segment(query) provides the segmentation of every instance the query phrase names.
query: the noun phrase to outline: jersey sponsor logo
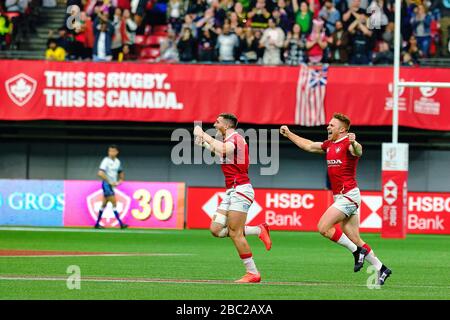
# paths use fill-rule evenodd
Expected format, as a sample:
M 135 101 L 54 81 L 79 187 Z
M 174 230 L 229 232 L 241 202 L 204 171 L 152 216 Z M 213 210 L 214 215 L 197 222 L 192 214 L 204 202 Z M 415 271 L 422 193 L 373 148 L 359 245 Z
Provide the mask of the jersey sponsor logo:
M 90 215 L 95 223 L 98 218 L 98 214 L 103 202 L 103 191 L 100 189 L 86 197 L 87 204 Z M 128 214 L 131 202 L 130 197 L 121 191 L 117 189 L 114 190 L 117 203 L 116 208 L 122 221 Z M 101 226 L 108 227 L 113 227 L 117 226 L 119 222 L 116 220 L 113 210 L 112 205 L 109 201 L 104 211 L 100 223 Z
M 332 160 L 327 160 L 327 164 L 330 165 L 341 165 L 342 163 L 342 161 L 338 159 L 330 159 Z
M 37 81 L 26 74 L 21 73 L 7 80 L 5 84 L 6 91 L 9 97 L 16 105 L 21 107 L 25 105 L 33 96 L 36 90 L 37 86 Z

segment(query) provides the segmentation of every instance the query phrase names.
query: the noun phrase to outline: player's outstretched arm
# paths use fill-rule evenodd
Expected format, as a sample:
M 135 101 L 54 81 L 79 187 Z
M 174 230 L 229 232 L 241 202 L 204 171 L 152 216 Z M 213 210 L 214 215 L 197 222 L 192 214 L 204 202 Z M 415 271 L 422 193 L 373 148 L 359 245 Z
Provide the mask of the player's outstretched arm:
M 322 146 L 322 142 L 314 142 L 310 140 L 301 137 L 291 132 L 287 126 L 281 126 L 280 130 L 280 134 L 281 134 L 290 140 L 300 148 L 308 152 L 315 153 L 324 153 L 324 152 L 321 147 Z
M 198 145 L 198 142 L 201 142 L 203 146 L 207 148 L 217 156 L 224 156 L 233 153 L 235 148 L 234 144 L 230 142 L 224 143 L 212 137 L 204 131 L 199 125 L 194 128 L 194 135 Z
M 348 138 L 350 143 L 349 150 L 352 155 L 357 157 L 361 157 L 363 152 L 362 149 L 362 145 L 357 142 L 356 139 L 356 135 L 353 133 L 348 133 Z

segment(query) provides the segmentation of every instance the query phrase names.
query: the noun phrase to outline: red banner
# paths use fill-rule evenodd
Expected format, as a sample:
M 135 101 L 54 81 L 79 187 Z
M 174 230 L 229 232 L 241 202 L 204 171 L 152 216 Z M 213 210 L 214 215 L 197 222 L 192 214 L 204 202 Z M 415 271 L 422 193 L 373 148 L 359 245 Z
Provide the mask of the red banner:
M 386 67 L 332 67 L 329 72 L 327 90 L 325 101 L 326 115 L 330 116 L 335 112 L 340 112 L 348 115 L 354 125 L 392 125 L 392 91 L 393 69 Z M 450 99 L 450 89 L 425 88 L 401 88 L 399 99 L 399 125 L 432 130 L 450 130 L 450 110 L 447 106 Z M 400 74 L 401 81 L 450 82 L 450 73 L 448 69 L 440 68 L 402 68 Z
M 332 195 L 330 191 L 322 190 L 257 189 L 255 191 L 255 203 L 250 209 L 247 221 L 249 225 L 256 225 L 263 222 L 267 223 L 275 230 L 317 231 L 317 224 L 321 216 L 332 202 Z M 407 224 L 407 233 L 430 234 L 450 234 L 450 193 L 433 193 L 409 192 Z M 209 228 L 211 217 L 215 212 L 225 190 L 221 188 L 203 188 L 189 187 L 187 195 L 187 228 L 194 228 L 204 229 Z M 383 199 L 381 191 L 361 191 L 360 228 L 361 232 L 381 232 L 383 213 Z
M 241 123 L 260 124 L 295 124 L 296 109 L 302 99 L 297 90 L 302 86 L 300 68 L 284 66 L 274 67 L 231 65 L 185 65 L 116 63 L 21 61 L 2 60 L 0 64 L 0 80 L 4 85 L 0 87 L 0 120 L 33 120 L 42 119 L 65 120 L 112 120 L 160 122 L 192 122 L 196 120 L 212 123 L 220 112 L 231 112 L 237 114 Z M 336 111 L 348 114 L 355 125 L 390 125 L 392 115 L 391 88 L 392 68 L 384 67 L 329 67 L 327 79 L 310 78 L 326 85 L 324 108 L 326 121 Z M 450 89 L 406 88 L 401 91 L 400 125 L 435 130 L 450 130 L 450 109 L 445 107 L 445 102 L 450 101 Z M 408 81 L 435 81 L 450 82 L 450 74 L 447 69 L 415 68 L 402 68 L 401 78 Z M 307 116 L 312 114 L 312 110 L 304 112 Z M 322 110 L 315 110 L 316 114 L 321 114 Z

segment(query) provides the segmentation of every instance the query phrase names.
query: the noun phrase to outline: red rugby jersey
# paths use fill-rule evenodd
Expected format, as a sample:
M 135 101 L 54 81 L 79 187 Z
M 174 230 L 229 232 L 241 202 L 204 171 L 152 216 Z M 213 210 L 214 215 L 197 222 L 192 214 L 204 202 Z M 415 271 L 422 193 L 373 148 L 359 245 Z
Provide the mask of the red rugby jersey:
M 353 156 L 349 150 L 350 143 L 348 137 L 346 136 L 335 141 L 327 140 L 322 143 L 322 149 L 326 152 L 326 156 L 328 169 L 328 174 L 332 188 L 333 194 L 344 194 L 357 186 L 356 175 L 356 170 L 359 157 Z
M 248 174 L 249 162 L 249 152 L 248 145 L 243 137 L 236 132 L 234 132 L 224 140 L 224 143 L 229 142 L 233 143 L 235 147 L 233 155 L 224 156 L 221 160 L 222 160 L 221 168 L 224 174 L 226 187 L 228 189 L 236 186 L 251 183 Z

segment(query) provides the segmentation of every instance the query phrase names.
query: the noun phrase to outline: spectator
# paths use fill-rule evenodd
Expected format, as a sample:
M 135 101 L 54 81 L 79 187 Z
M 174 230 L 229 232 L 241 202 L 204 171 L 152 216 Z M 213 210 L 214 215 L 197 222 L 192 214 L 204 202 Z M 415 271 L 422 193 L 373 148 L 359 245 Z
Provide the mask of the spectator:
M 295 23 L 299 24 L 303 33 L 304 32 L 306 34 L 310 33 L 312 25 L 313 14 L 314 10 L 314 1 L 310 0 L 309 5 L 305 2 L 301 2 L 300 6 L 299 8 L 298 1 L 299 0 L 292 0 L 293 9 L 295 16 Z
M 114 27 L 105 14 L 99 13 L 94 22 L 94 38 L 95 36 L 93 51 L 93 61 L 112 61 L 112 52 L 111 48 L 112 40 L 114 33 Z
M 442 56 L 447 57 L 450 55 L 449 40 L 450 16 L 450 2 L 447 0 L 434 0 L 430 8 L 430 11 L 439 10 L 441 17 L 439 21 L 440 26 L 441 38 L 441 48 L 440 52 Z
M 413 64 L 418 65 L 419 63 L 420 58 L 424 56 L 418 45 L 417 38 L 413 35 L 411 35 L 408 41 L 407 45 L 404 49 L 404 51 L 408 53 L 410 57 Z
M 415 64 L 411 56 L 408 52 L 404 52 L 402 55 L 402 66 L 414 66 Z
M 243 24 L 241 24 L 237 14 L 233 11 L 228 13 L 228 18 L 230 25 L 231 31 L 234 32 L 238 28 L 242 28 L 243 26 Z
M 241 2 L 236 2 L 234 6 L 234 11 L 237 15 L 241 26 L 246 26 L 247 22 L 247 15 Z
M 335 26 L 335 30 L 331 36 L 329 40 L 330 47 L 331 51 L 331 55 L 330 60 L 335 63 L 348 63 L 348 50 L 350 41 L 350 37 L 348 32 L 344 29 L 342 21 L 337 21 Z
M 376 65 L 392 65 L 393 63 L 393 53 L 389 48 L 389 44 L 383 41 L 379 43 L 379 49 L 375 56 L 373 60 L 373 64 Z
M 371 53 L 371 40 L 372 32 L 366 27 L 367 18 L 365 15 L 361 14 L 353 22 L 349 27 L 348 31 L 352 36 L 352 53 L 350 63 L 353 64 L 360 65 L 369 64 L 371 61 L 370 55 Z
M 55 40 L 57 44 L 57 46 L 62 47 L 65 51 L 67 53 L 69 52 L 72 46 L 73 39 L 72 38 L 67 32 L 66 28 L 62 27 L 61 26 L 58 30 L 58 37 L 54 38 L 54 31 L 52 30 L 49 31 L 49 38 L 51 38 Z
M 261 41 L 263 35 L 261 30 L 260 29 L 256 29 L 255 31 L 254 29 L 255 42 L 256 40 L 258 44 L 257 55 L 257 61 L 258 63 L 262 63 L 262 61 L 264 54 L 265 49 L 259 45 Z
M 224 24 L 223 29 L 221 33 L 218 37 L 216 47 L 218 51 L 218 58 L 220 62 L 231 63 L 235 62 L 235 57 L 236 51 L 239 46 L 239 42 L 238 37 L 234 34 L 230 32 L 230 25 L 228 22 Z
M 297 65 L 307 63 L 306 36 L 301 32 L 301 28 L 299 24 L 294 24 L 291 31 L 288 32 L 284 47 L 286 48 L 285 55 L 285 60 L 286 64 L 291 65 Z
M 27 0 L 6 0 L 4 5 L 7 12 L 19 12 L 23 15 L 26 11 L 27 10 L 29 1 Z
M 75 39 L 82 44 L 81 53 L 81 59 L 88 59 L 92 58 L 92 54 L 94 43 L 94 39 L 93 24 L 91 19 L 84 11 L 80 13 L 80 17 L 79 21 L 75 24 Z
M 0 50 L 4 50 L 6 46 L 6 36 L 10 33 L 12 25 L 11 24 L 8 17 L 3 14 L 4 13 L 0 11 Z
M 182 35 L 178 42 L 177 47 L 179 54 L 179 58 L 181 62 L 192 62 L 196 60 L 196 42 L 193 36 L 192 31 L 190 28 L 184 28 L 182 32 Z
M 386 42 L 391 50 L 395 49 L 394 48 L 394 38 L 395 26 L 394 22 L 389 22 L 386 27 L 385 30 L 382 35 L 382 40 Z M 402 42 L 401 40 L 400 43 Z
M 66 54 L 65 49 L 57 45 L 57 42 L 53 39 L 49 39 L 48 43 L 48 47 L 45 53 L 46 59 L 46 60 L 53 61 L 64 61 L 65 59 Z
M 205 25 L 200 24 L 200 20 L 195 24 L 193 20 L 193 15 L 187 14 L 184 18 L 184 22 L 182 26 L 182 30 L 187 28 L 191 30 L 191 35 L 192 33 L 193 37 L 197 37 L 197 29 L 202 27 L 205 26 Z M 210 25 L 211 21 L 211 17 L 213 20 L 214 18 L 208 14 L 206 10 L 205 13 L 204 18 L 208 20 L 205 19 L 205 24 L 207 21 L 210 22 L 206 24 L 206 25 Z M 209 12 L 213 15 L 214 11 L 211 9 Z M 198 23 L 199 25 L 197 26 Z
M 112 41 L 111 48 L 112 52 L 113 60 L 118 60 L 119 53 L 121 53 L 124 40 L 125 40 L 126 36 L 122 31 L 123 31 L 122 24 L 125 23 L 122 19 L 122 10 L 119 8 L 115 8 L 112 24 L 114 28 L 114 35 Z
M 189 1 L 189 5 L 187 10 L 187 14 L 199 15 L 206 11 L 207 9 L 207 7 L 206 0 L 192 0 L 194 1 Z
M 216 40 L 216 34 L 211 30 L 213 29 L 205 28 L 204 27 L 202 35 L 200 36 L 199 45 L 199 61 L 206 62 L 212 62 L 216 60 L 215 54 Z
M 319 13 L 319 17 L 325 22 L 325 28 L 327 32 L 327 34 L 332 34 L 335 30 L 335 25 L 337 21 L 341 18 L 339 11 L 336 9 L 332 0 L 326 0 L 324 5 L 320 11 Z
M 266 65 L 277 65 L 282 63 L 281 58 L 281 48 L 283 47 L 285 36 L 283 30 L 275 24 L 273 17 L 268 20 L 268 27 L 263 33 L 262 40 L 261 38 L 260 46 L 265 48 L 263 59 L 263 63 Z
M 244 63 L 256 63 L 258 60 L 258 51 L 259 41 L 256 37 L 251 27 L 246 27 L 240 39 L 240 61 Z
M 273 13 L 273 17 L 274 17 L 277 23 L 283 30 L 286 33 L 292 30 L 293 20 L 294 14 L 292 10 L 292 7 L 287 5 L 285 0 L 278 0 L 277 5 Z
M 160 46 L 160 59 L 161 61 L 170 62 L 177 62 L 179 59 L 178 52 L 177 48 L 176 35 L 174 30 L 169 30 L 167 38 L 163 40 Z
M 313 29 L 309 36 L 308 35 L 307 40 L 308 58 L 310 63 L 316 64 L 321 62 L 323 58 L 324 49 L 328 47 L 327 39 L 324 28 L 324 21 L 317 19 L 313 19 Z
M 123 12 L 122 16 L 121 31 L 122 39 L 122 43 L 125 44 L 129 45 L 131 53 L 134 54 L 135 52 L 134 44 L 135 44 L 136 33 L 138 26 L 138 25 L 133 18 L 131 14 L 130 10 L 126 9 Z
M 413 33 L 417 40 L 418 45 L 421 51 L 426 58 L 429 54 L 429 51 L 431 43 L 431 38 L 430 27 L 432 18 L 430 14 L 426 12 L 426 8 L 422 3 L 414 9 L 414 13 L 411 19 L 411 24 L 413 29 Z
M 169 0 L 167 10 L 168 20 L 172 28 L 177 34 L 181 31 L 182 21 L 182 17 L 185 13 L 185 9 L 184 2 L 183 0 Z
M 121 51 L 118 55 L 118 57 L 117 61 L 119 62 L 136 60 L 136 58 L 132 52 L 131 53 L 129 45 L 125 44 L 125 46 L 124 44 Z
M 361 0 L 350 0 L 352 4 L 349 4 L 349 8 L 347 12 L 343 14 L 342 19 L 345 28 L 348 29 L 349 26 L 356 20 L 358 20 L 361 15 L 365 15 L 365 11 L 364 10 L 360 8 L 361 2 Z
M 254 28 L 262 28 L 264 29 L 268 27 L 268 21 L 271 16 L 271 14 L 267 9 L 265 0 L 257 0 L 255 7 L 248 13 L 248 17 L 251 21 L 251 27 Z

